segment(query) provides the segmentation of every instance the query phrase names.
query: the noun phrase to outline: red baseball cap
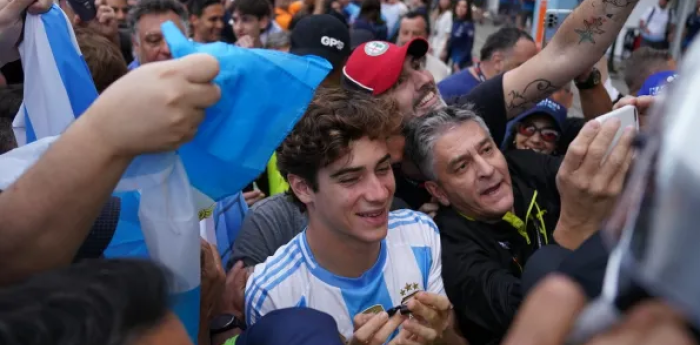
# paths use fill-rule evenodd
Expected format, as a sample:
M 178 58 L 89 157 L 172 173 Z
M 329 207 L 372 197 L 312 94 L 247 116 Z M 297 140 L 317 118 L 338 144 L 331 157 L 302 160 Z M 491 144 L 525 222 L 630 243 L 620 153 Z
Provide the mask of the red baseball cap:
M 344 83 L 349 86 L 370 92 L 374 95 L 379 95 L 390 89 L 398 80 L 401 74 L 406 56 L 423 57 L 428 52 L 429 44 L 425 39 L 417 38 L 410 41 L 406 44 L 400 47 L 392 43 L 380 41 L 372 41 L 359 45 L 350 56 L 343 69 Z

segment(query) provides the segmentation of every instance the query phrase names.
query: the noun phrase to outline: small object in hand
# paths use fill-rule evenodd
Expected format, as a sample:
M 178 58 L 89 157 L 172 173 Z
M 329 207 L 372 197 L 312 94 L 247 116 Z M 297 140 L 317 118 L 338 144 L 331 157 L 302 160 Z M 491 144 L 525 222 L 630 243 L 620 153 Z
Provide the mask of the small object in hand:
M 396 306 L 388 310 L 387 311 L 387 312 L 389 316 L 390 317 L 394 316 L 398 311 L 402 315 L 407 315 L 411 314 L 411 311 L 409 310 L 407 305 L 403 304 L 402 305 Z

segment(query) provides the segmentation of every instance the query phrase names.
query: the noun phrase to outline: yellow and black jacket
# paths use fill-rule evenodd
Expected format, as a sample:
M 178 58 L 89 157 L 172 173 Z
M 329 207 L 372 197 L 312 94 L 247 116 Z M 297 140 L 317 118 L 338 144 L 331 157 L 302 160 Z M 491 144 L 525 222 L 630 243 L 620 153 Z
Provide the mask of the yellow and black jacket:
M 460 328 L 471 344 L 498 344 L 505 334 L 521 301 L 520 280 L 522 268 L 532 253 L 542 246 L 553 242 L 552 233 L 558 220 L 560 204 L 555 179 L 562 158 L 538 154 L 532 151 L 514 150 L 505 153 L 512 181 L 515 212 L 506 214 L 501 221 L 488 223 L 470 219 L 451 208 L 441 208 L 435 219 L 441 234 L 443 276 L 446 292 L 455 308 Z

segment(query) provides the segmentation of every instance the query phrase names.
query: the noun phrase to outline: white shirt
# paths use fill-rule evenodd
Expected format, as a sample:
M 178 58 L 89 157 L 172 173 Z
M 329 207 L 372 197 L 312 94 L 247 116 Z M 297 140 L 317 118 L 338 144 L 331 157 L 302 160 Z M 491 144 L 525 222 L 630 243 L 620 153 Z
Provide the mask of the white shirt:
M 397 24 L 400 18 L 408 12 L 408 8 L 403 2 L 399 1 L 393 4 L 385 3 L 381 3 L 381 14 L 385 17 L 388 30 L 390 37 L 397 27 Z
M 433 220 L 423 213 L 407 210 L 390 212 L 387 236 L 382 242 L 379 258 L 375 264 L 359 278 L 340 277 L 326 270 L 316 262 L 306 240 L 306 231 L 299 234 L 264 262 L 256 266 L 251 278 L 247 282 L 245 297 L 245 318 L 249 325 L 256 323 L 265 314 L 278 309 L 293 307 L 308 307 L 330 314 L 338 324 L 340 334 L 348 339 L 353 335 L 353 316 L 365 312 L 387 310 L 402 303 L 409 297 L 419 291 L 426 291 L 445 296 L 441 272 L 441 248 L 438 230 Z
M 439 57 L 442 52 L 446 47 L 446 43 L 450 36 L 452 28 L 452 20 L 453 16 L 451 11 L 448 10 L 439 15 L 433 24 L 432 32 L 430 39 L 430 45 L 432 49 L 432 53 L 435 57 Z
M 426 68 L 431 74 L 435 80 L 435 83 L 438 83 L 449 76 L 451 73 L 450 69 L 447 65 L 432 54 L 426 54 Z
M 650 33 L 643 32 L 642 35 L 645 39 L 653 41 L 662 41 L 666 39 L 667 25 L 673 19 L 668 4 L 665 9 L 660 8 L 657 4 L 647 9 L 641 18 L 649 32 Z

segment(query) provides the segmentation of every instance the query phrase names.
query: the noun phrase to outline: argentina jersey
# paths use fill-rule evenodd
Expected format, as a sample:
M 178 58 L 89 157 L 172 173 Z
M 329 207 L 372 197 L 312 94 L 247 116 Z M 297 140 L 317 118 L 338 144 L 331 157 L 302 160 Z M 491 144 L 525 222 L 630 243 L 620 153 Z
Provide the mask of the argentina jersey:
M 299 234 L 265 261 L 257 266 L 247 283 L 245 297 L 245 318 L 249 325 L 256 323 L 262 316 L 274 310 L 292 307 L 308 307 L 324 312 L 332 316 L 338 324 L 340 334 L 348 340 L 353 334 L 353 316 L 365 312 L 376 312 L 389 309 L 402 303 L 418 291 L 425 291 L 445 296 L 441 272 L 441 248 L 438 230 L 432 219 L 425 214 L 409 210 L 400 210 L 389 213 L 388 235 L 382 242 L 378 261 L 359 278 L 348 278 L 335 275 L 317 264 L 306 240 L 306 231 Z

